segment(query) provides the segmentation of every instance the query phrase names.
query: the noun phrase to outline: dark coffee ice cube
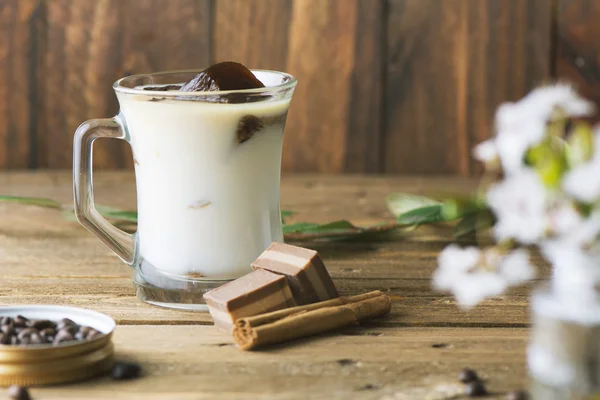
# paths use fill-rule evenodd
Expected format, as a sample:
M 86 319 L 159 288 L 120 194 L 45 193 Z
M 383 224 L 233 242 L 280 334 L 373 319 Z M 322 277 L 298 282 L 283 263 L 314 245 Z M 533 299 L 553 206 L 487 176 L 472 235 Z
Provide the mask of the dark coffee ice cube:
M 143 90 L 152 91 L 179 91 L 181 87 L 181 85 L 167 85 L 163 86 L 147 86 L 142 88 Z
M 242 64 L 234 62 L 228 61 L 215 64 L 202 71 L 191 80 L 183 85 L 179 91 L 190 91 L 194 92 L 201 91 L 218 91 L 241 90 L 265 87 L 263 83 L 255 77 L 253 73 Z
M 239 120 L 236 132 L 236 136 L 238 144 L 242 144 L 248 140 L 256 133 L 264 127 L 264 125 L 260 118 L 253 115 L 245 115 Z

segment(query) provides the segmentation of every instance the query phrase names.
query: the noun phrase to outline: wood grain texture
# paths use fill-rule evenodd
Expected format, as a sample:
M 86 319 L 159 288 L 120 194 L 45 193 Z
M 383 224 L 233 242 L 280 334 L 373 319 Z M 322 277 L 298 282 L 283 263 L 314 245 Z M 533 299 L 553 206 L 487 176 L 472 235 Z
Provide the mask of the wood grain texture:
M 550 74 L 551 3 L 546 0 L 391 0 L 388 23 L 386 118 L 385 144 L 386 148 L 385 171 L 407 173 L 439 173 L 467 175 L 474 172 L 475 164 L 470 155 L 471 147 L 491 134 L 493 110 L 502 102 L 516 100 L 537 85 L 547 80 Z
M 36 144 L 37 90 L 37 78 L 35 74 L 38 60 L 39 26 L 43 17 L 40 1 L 34 0 L 7 0 L 0 3 L 0 168 L 29 168 L 36 167 L 35 148 Z
M 600 26 L 596 23 L 600 17 L 600 2 L 593 0 L 558 0 L 556 42 L 556 74 L 557 78 L 573 83 L 580 92 L 600 106 L 600 45 L 596 39 L 600 34 Z
M 351 399 L 412 400 L 460 398 L 452 396 L 464 392 L 464 387 L 455 377 L 465 365 L 476 368 L 493 394 L 485 399 L 504 399 L 505 392 L 526 385 L 524 354 L 527 332 L 522 329 L 434 329 L 410 328 L 401 330 L 381 328 L 354 328 L 335 334 L 299 341 L 293 346 L 282 346 L 259 352 L 242 352 L 233 347 L 231 339 L 212 327 L 160 326 L 149 325 L 140 327 L 122 326 L 117 328 L 114 339 L 118 357 L 137 361 L 145 371 L 141 379 L 127 382 L 116 382 L 106 378 L 65 386 L 32 389 L 31 394 L 36 398 L 47 400 L 78 399 L 227 399 L 315 399 L 340 400 Z M 442 344 L 443 348 L 431 347 Z
M 380 13 L 383 2 L 352 0 L 345 1 L 325 0 L 294 1 L 289 36 L 287 70 L 297 77 L 299 82 L 288 119 L 283 162 L 283 170 L 298 171 L 340 172 L 345 170 L 376 170 L 379 153 L 378 139 L 379 133 L 378 118 L 371 115 L 373 102 L 377 115 L 379 100 L 379 54 L 377 43 L 382 39 L 378 36 L 381 19 Z M 355 137 L 357 142 L 349 145 Z
M 213 40 L 214 62 L 229 61 L 241 62 L 249 68 L 286 71 L 287 40 L 290 21 L 292 0 L 215 0 L 215 6 Z
M 450 239 L 445 230 L 420 230 L 392 241 L 347 243 L 304 243 L 319 251 L 341 294 L 352 294 L 378 289 L 392 296 L 393 308 L 390 315 L 359 327 L 254 352 L 241 352 L 232 345 L 231 337 L 214 329 L 209 314 L 169 310 L 144 304 L 136 298 L 130 278 L 131 271 L 98 240 L 73 221 L 66 220 L 55 210 L 0 202 L 0 304 L 61 304 L 89 308 L 109 314 L 119 322 L 115 337 L 118 359 L 134 359 L 142 365 L 145 374 L 140 380 L 117 382 L 104 378 L 74 385 L 32 389 L 34 399 L 159 399 L 163 398 L 200 399 L 224 398 L 229 399 L 402 399 L 451 398 L 465 389 L 455 378 L 463 367 L 475 367 L 493 393 L 490 399 L 503 399 L 505 392 L 525 386 L 525 348 L 527 340 L 528 297 L 531 287 L 519 288 L 502 297 L 489 300 L 467 313 L 460 311 L 451 297 L 431 290 L 430 281 L 439 251 Z M 433 190 L 467 192 L 478 184 L 474 179 L 448 178 L 287 175 L 282 180 L 282 208 L 297 210 L 296 219 L 323 222 L 339 218 L 348 218 L 357 223 L 391 218 L 382 199 L 391 191 L 426 192 Z M 40 172 L 34 173 L 20 172 L 0 173 L 0 193 L 50 197 L 69 204 L 71 200 L 71 172 Z M 98 203 L 132 209 L 135 205 L 134 177 L 131 172 L 98 172 L 94 181 Z
M 102 0 L 95 2 L 77 2 L 66 0 L 47 1 L 48 16 L 47 49 L 44 65 L 46 73 L 44 96 L 44 115 L 46 132 L 48 136 L 46 166 L 53 168 L 67 168 L 71 165 L 72 151 L 72 136 L 78 125 L 87 119 L 109 117 L 117 113 L 118 107 L 112 87 L 114 80 L 126 75 L 173 69 L 200 68 L 208 63 L 210 52 L 210 0 L 180 0 L 176 2 L 165 2 L 158 0 Z M 99 167 L 116 168 L 132 165 L 131 153 L 126 144 L 113 141 L 99 141 L 94 154 L 95 165 Z
M 124 324 L 154 323 L 181 324 L 210 324 L 209 315 L 171 311 L 146 305 L 137 300 L 130 279 L 130 271 L 99 241 L 74 222 L 65 220 L 54 210 L 0 203 L 0 235 L 1 261 L 0 303 L 55 303 L 76 305 L 108 313 Z M 450 296 L 432 291 L 429 280 L 435 268 L 438 252 L 452 239 L 446 230 L 432 228 L 421 230 L 389 242 L 357 243 L 303 243 L 320 252 L 336 284 L 343 294 L 352 294 L 379 289 L 389 294 L 394 300 L 391 316 L 377 324 L 384 326 L 454 326 L 521 327 L 527 324 L 527 296 L 530 288 L 518 289 L 501 298 L 488 301 L 469 313 L 462 313 Z M 460 179 L 386 178 L 307 176 L 290 176 L 282 182 L 282 208 L 296 210 L 295 221 L 325 222 L 345 217 L 356 223 L 372 223 L 391 218 L 382 199 L 391 191 L 426 192 L 433 189 L 442 190 L 451 187 L 460 192 L 470 190 L 477 181 Z M 2 193 L 32 196 L 45 196 L 67 202 L 71 199 L 71 179 L 69 173 L 13 173 L 0 175 L 0 189 Z M 94 177 L 97 203 L 129 209 L 135 208 L 135 188 L 132 175 L 127 173 L 98 174 Z

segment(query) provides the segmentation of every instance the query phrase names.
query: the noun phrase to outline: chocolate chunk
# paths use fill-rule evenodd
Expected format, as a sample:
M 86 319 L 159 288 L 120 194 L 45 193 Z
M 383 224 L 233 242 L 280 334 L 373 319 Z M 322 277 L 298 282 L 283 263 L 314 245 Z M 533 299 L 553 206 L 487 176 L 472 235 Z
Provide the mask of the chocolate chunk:
M 227 331 L 232 331 L 234 322 L 239 318 L 256 315 L 285 308 L 292 307 L 296 305 L 285 277 L 263 270 L 258 270 L 210 291 L 203 295 L 216 326 Z
M 465 395 L 471 397 L 477 397 L 484 396 L 488 393 L 483 382 L 479 381 L 474 381 L 469 383 L 465 386 Z
M 10 399 L 15 400 L 31 400 L 29 393 L 27 388 L 22 386 L 13 385 L 8 388 L 8 395 Z
M 464 368 L 459 374 L 458 379 L 463 383 L 467 383 L 476 381 L 480 380 L 475 370 L 468 368 Z
M 238 144 L 244 143 L 252 137 L 256 133 L 261 130 L 264 126 L 262 122 L 258 117 L 251 115 L 245 115 L 239 120 L 236 132 L 236 137 Z
M 141 369 L 139 365 L 134 363 L 128 362 L 117 362 L 113 367 L 111 375 L 113 379 L 118 380 L 126 380 L 135 378 L 140 375 Z
M 262 269 L 287 276 L 296 304 L 303 305 L 328 300 L 339 296 L 335 286 L 317 252 L 313 250 L 289 245 L 282 243 L 273 242 L 252 264 L 252 268 L 256 270 Z
M 199 91 L 218 91 L 241 90 L 265 87 L 264 84 L 257 79 L 251 71 L 242 64 L 234 62 L 228 61 L 215 64 L 202 71 L 192 79 L 181 87 L 180 91 L 196 92 Z

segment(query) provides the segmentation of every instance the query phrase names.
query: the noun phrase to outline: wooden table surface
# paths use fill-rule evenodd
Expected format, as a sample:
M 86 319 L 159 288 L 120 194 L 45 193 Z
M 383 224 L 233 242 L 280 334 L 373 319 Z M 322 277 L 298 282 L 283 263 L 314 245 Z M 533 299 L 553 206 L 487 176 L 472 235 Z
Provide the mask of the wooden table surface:
M 209 314 L 169 310 L 144 304 L 136 298 L 130 278 L 131 271 L 98 240 L 76 223 L 65 219 L 55 210 L 5 203 L 0 205 L 0 304 L 57 304 L 83 307 L 107 313 L 119 323 L 114 339 L 119 358 L 135 360 L 143 366 L 144 376 L 136 381 L 115 382 L 105 378 L 64 386 L 31 389 L 35 399 L 388 399 L 451 399 L 462 387 L 455 378 L 463 367 L 474 367 L 486 380 L 494 398 L 502 398 L 506 391 L 526 386 L 525 348 L 527 341 L 528 299 L 529 288 L 514 289 L 509 295 L 488 301 L 469 312 L 461 312 L 451 297 L 431 290 L 430 279 L 438 253 L 451 238 L 445 231 L 428 227 L 381 242 L 303 243 L 319 250 L 341 294 L 353 294 L 378 289 L 393 297 L 393 307 L 390 315 L 367 325 L 255 352 L 242 352 L 233 345 L 231 338 L 214 328 Z M 295 176 L 284 176 L 282 184 L 282 208 L 297 211 L 294 221 L 323 222 L 341 218 L 364 224 L 392 218 L 385 208 L 384 195 L 394 191 L 469 191 L 477 182 L 456 178 L 329 176 Z M 71 177 L 69 172 L 14 172 L 0 174 L 0 194 L 49 197 L 67 203 L 71 203 Z M 131 209 L 135 207 L 134 175 L 124 172 L 96 173 L 95 181 L 97 203 Z

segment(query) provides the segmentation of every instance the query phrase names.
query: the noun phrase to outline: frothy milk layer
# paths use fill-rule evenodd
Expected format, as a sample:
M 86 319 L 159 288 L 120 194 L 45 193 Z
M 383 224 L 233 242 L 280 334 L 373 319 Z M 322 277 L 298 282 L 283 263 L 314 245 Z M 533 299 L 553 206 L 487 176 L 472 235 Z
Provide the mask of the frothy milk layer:
M 280 223 L 279 188 L 284 119 L 290 100 L 235 104 L 172 100 L 150 101 L 150 96 L 121 95 L 119 99 L 122 115 L 126 122 L 134 156 L 137 185 L 139 255 L 159 270 L 172 274 L 217 279 L 231 279 L 239 277 L 251 271 L 250 263 L 273 241 L 282 241 L 283 237 Z M 239 121 L 246 115 L 258 116 L 265 125 L 248 140 L 239 144 L 235 134 Z

